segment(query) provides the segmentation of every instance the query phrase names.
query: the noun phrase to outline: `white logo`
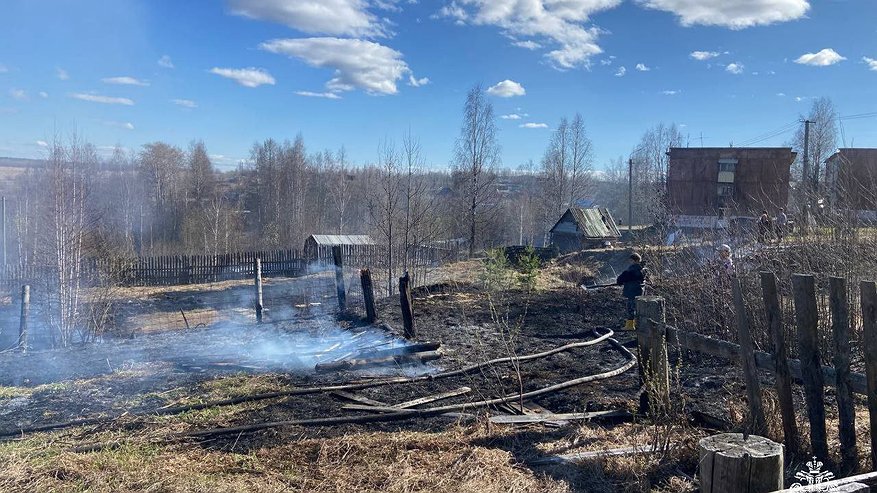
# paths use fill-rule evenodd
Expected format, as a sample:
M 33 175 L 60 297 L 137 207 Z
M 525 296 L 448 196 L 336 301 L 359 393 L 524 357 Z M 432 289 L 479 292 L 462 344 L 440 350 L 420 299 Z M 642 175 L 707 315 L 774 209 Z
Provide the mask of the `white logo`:
M 830 482 L 835 478 L 834 473 L 821 470 L 824 464 L 815 457 L 808 461 L 803 469 L 795 473 L 795 478 L 800 481 L 795 483 L 789 489 L 797 489 L 809 486 L 818 485 Z M 829 492 L 838 490 L 836 486 L 829 486 L 831 487 L 819 488 L 818 491 L 822 491 Z

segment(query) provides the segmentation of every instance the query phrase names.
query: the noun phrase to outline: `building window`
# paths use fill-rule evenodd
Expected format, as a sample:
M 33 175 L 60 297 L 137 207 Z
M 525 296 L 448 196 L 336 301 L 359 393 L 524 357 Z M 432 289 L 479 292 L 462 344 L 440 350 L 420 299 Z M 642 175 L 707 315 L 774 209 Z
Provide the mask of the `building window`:
M 720 161 L 719 164 L 719 172 L 735 172 L 737 162 L 724 161 Z

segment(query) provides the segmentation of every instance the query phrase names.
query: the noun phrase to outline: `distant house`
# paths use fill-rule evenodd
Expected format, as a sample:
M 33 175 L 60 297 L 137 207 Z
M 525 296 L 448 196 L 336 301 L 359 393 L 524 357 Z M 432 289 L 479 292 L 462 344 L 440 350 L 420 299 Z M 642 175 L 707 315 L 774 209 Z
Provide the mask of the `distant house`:
M 826 173 L 830 206 L 836 210 L 843 210 L 852 212 L 853 216 L 861 220 L 877 221 L 877 148 L 842 148 L 826 160 Z
M 346 255 L 363 253 L 371 251 L 375 243 L 368 235 L 311 235 L 305 240 L 304 247 L 304 252 L 305 258 L 311 261 L 321 260 L 328 261 L 332 258 L 332 246 L 340 246 Z
M 550 231 L 552 244 L 563 253 L 602 246 L 608 241 L 615 241 L 620 238 L 621 234 L 608 209 L 604 208 L 585 208 L 573 207 L 568 209 Z
M 777 148 L 671 148 L 668 153 L 669 159 L 667 178 L 668 208 L 675 224 L 680 227 L 726 227 L 728 220 L 738 217 L 757 217 L 762 210 L 768 210 L 772 215 L 787 204 L 789 193 L 790 169 L 797 155 L 790 147 Z

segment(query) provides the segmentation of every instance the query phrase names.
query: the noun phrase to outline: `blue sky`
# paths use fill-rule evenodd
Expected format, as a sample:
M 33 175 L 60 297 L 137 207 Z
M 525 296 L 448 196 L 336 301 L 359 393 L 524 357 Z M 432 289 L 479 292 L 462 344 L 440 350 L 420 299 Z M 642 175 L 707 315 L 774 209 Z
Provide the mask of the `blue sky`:
M 0 156 L 39 157 L 46 151 L 40 144 L 74 130 L 104 151 L 117 144 L 133 149 L 157 139 L 185 147 L 193 139 L 203 139 L 218 165 L 227 167 L 248 156 L 253 142 L 266 138 L 289 139 L 301 132 L 310 151 L 344 147 L 358 164 L 374 159 L 381 139 L 398 139 L 408 130 L 420 138 L 427 161 L 438 168 L 449 165 L 466 91 L 478 82 L 489 89 L 497 116 L 504 167 L 516 167 L 531 158 L 538 163 L 552 130 L 562 116 L 581 112 L 593 141 L 597 168 L 630 151 L 644 130 L 659 122 L 677 122 L 694 146 L 739 144 L 793 122 L 818 96 L 831 96 L 841 116 L 877 112 L 877 2 L 871 0 L 519 0 L 4 0 L 0 6 Z M 877 117 L 844 121 L 846 145 L 877 147 Z M 781 145 L 791 137 L 788 131 L 758 145 Z

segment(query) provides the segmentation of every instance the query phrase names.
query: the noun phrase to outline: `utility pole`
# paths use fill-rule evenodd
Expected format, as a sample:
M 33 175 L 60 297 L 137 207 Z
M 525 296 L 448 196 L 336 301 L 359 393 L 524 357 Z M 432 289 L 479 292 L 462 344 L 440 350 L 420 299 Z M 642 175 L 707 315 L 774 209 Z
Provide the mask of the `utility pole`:
M 805 129 L 804 134 L 804 149 L 802 177 L 802 195 L 803 211 L 802 218 L 804 223 L 803 225 L 805 229 L 809 229 L 811 209 L 810 206 L 811 199 L 810 194 L 810 170 L 809 147 L 809 140 L 810 124 L 815 123 L 809 120 L 804 120 Z
M 633 162 L 632 158 L 629 158 L 629 183 L 628 206 L 628 233 L 630 238 L 632 234 L 632 201 L 633 185 L 632 181 L 633 169 Z
M 6 230 L 7 225 L 6 202 L 6 198 L 4 195 L 2 198 L 2 212 L 0 212 L 2 215 L 2 241 L 2 262 L 2 269 L 5 274 L 7 267 L 7 253 Z

